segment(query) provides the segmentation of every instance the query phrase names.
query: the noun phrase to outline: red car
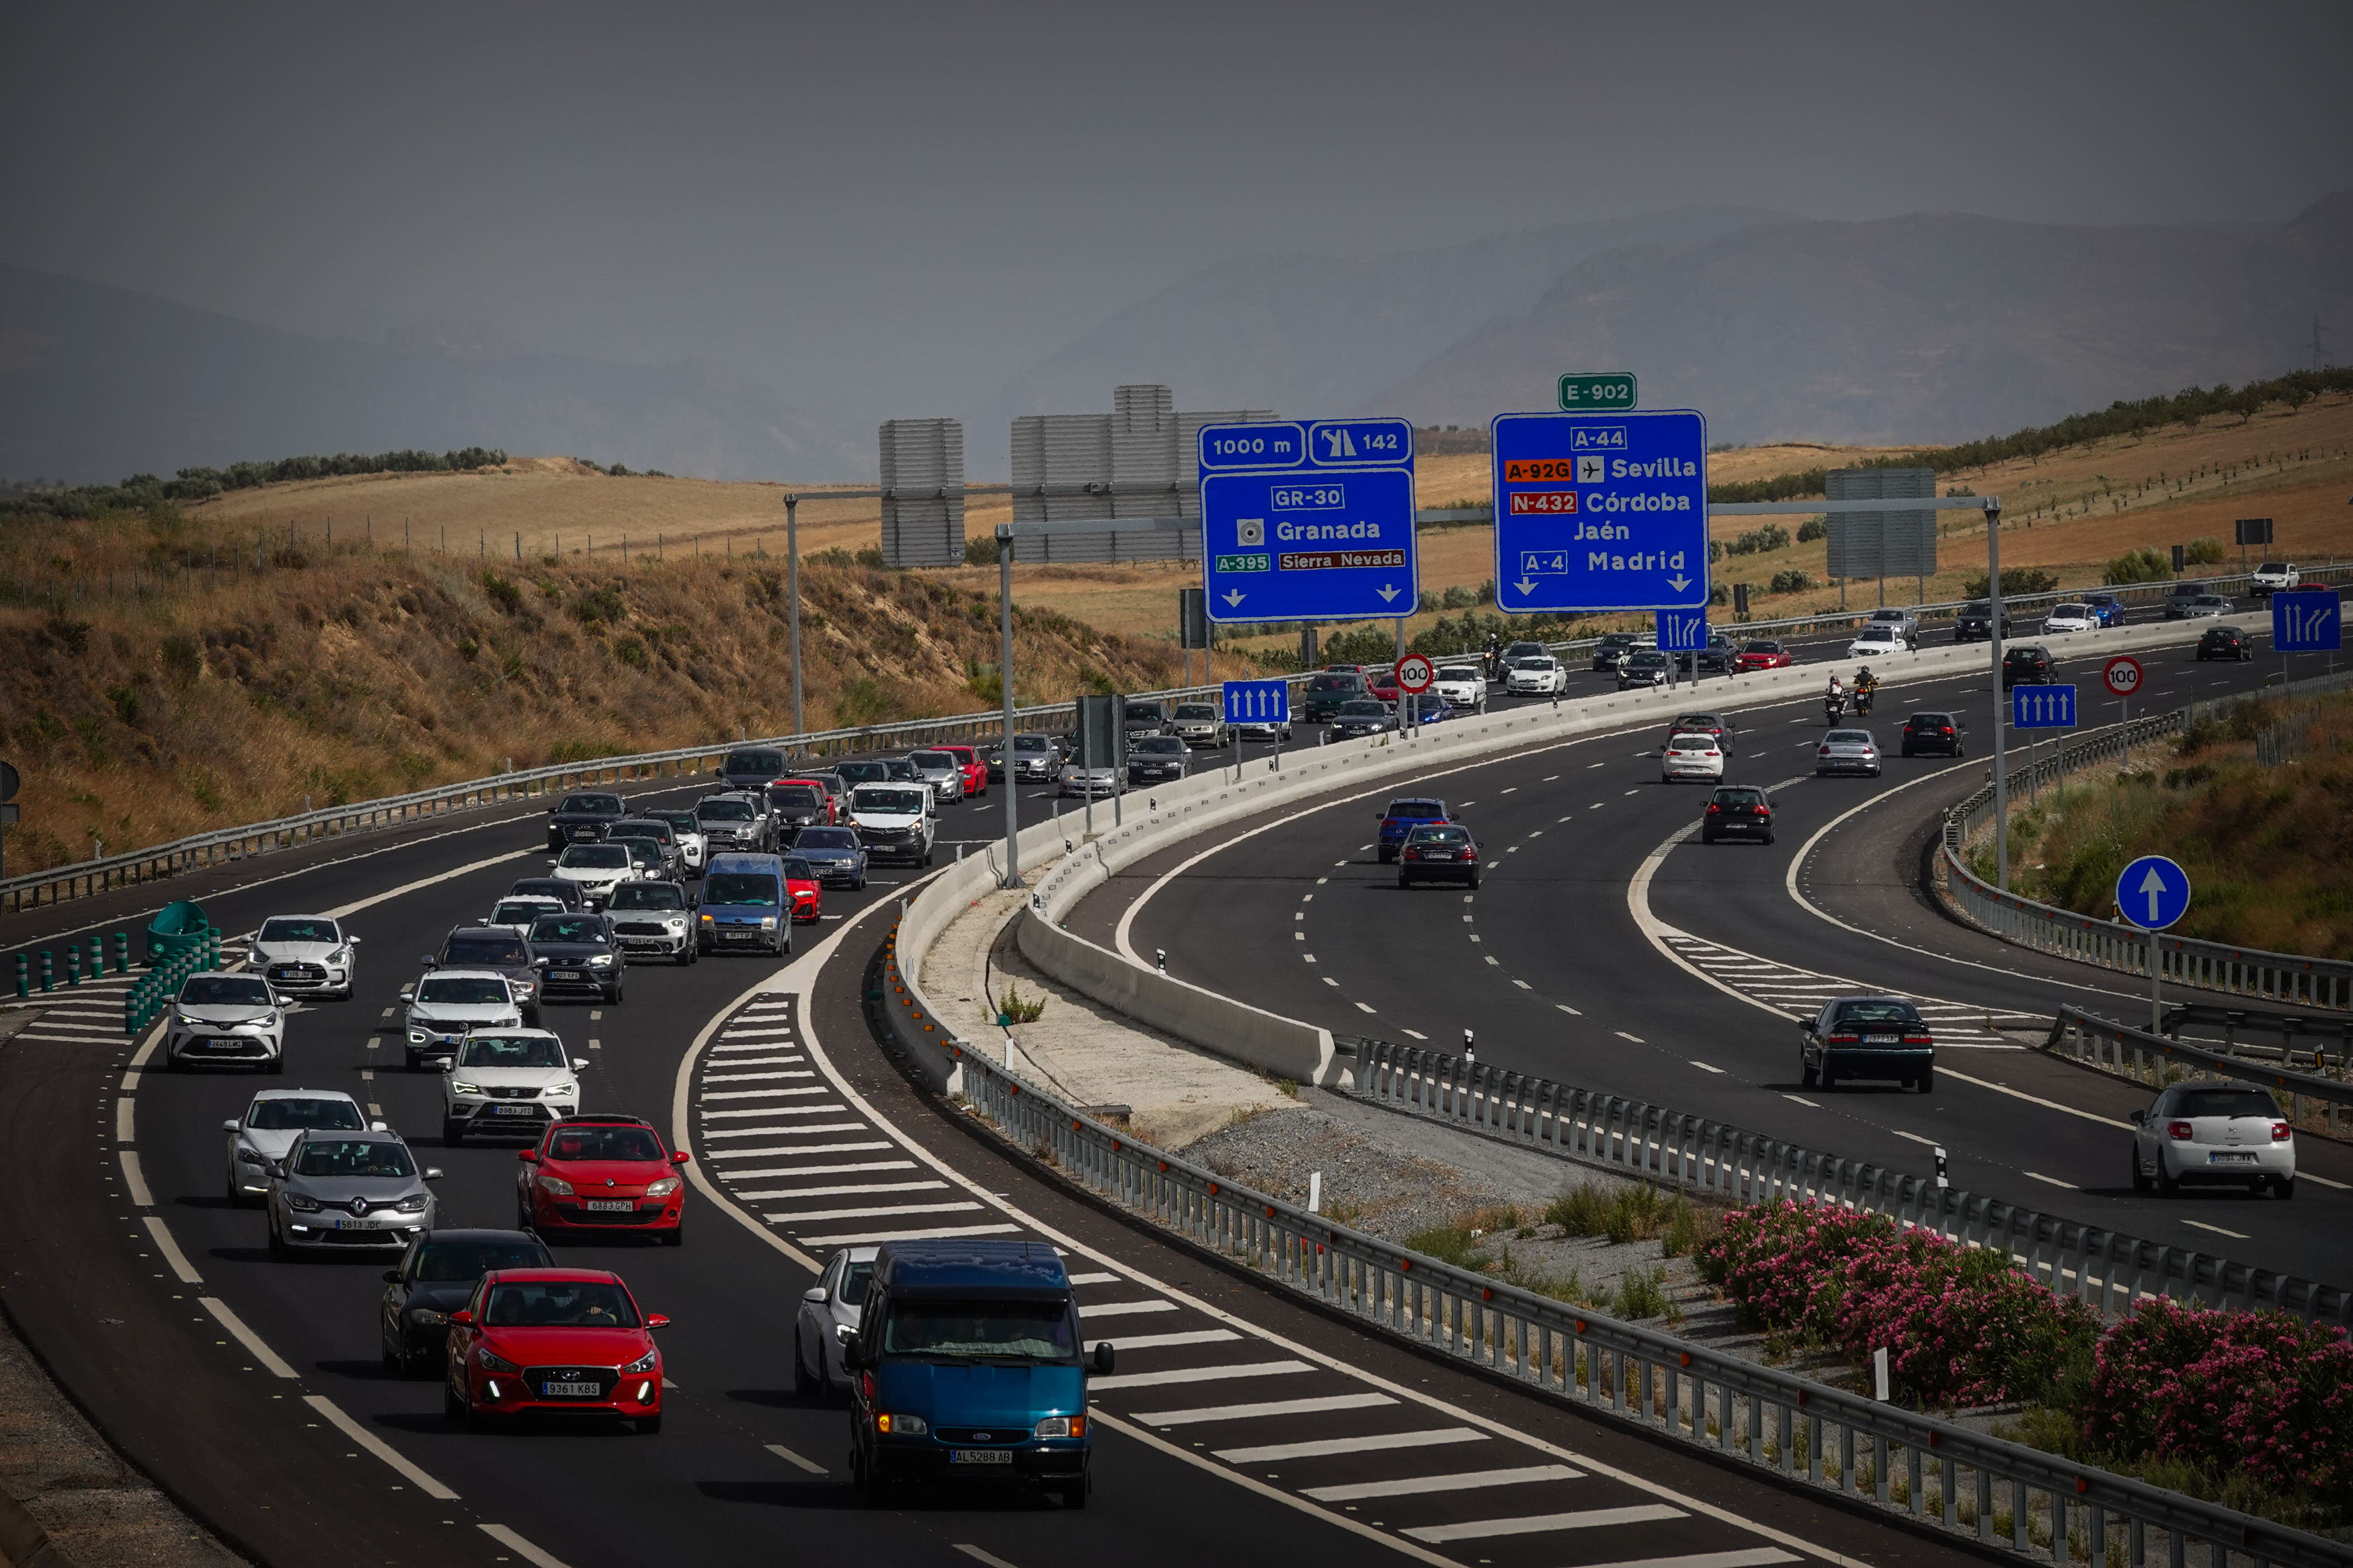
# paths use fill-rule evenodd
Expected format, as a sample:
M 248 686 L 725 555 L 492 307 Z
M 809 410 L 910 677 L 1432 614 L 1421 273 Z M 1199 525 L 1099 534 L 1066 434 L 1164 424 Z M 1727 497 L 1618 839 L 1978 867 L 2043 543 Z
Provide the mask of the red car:
M 672 1246 L 682 1245 L 683 1174 L 675 1169 L 691 1160 L 687 1151 L 666 1153 L 657 1131 L 643 1119 L 615 1115 L 586 1115 L 553 1121 L 537 1147 L 518 1152 L 523 1168 L 517 1177 L 518 1226 L 554 1240 L 566 1231 L 628 1229 L 649 1233 Z
M 658 1433 L 662 1421 L 663 1365 L 650 1332 L 669 1323 L 666 1316 L 642 1314 L 622 1279 L 609 1272 L 565 1268 L 513 1268 L 487 1271 L 478 1282 L 466 1306 L 448 1316 L 444 1411 L 450 1420 L 479 1429 L 494 1417 L 542 1412 L 586 1413 L 630 1419 L 639 1433 Z
M 1745 644 L 1732 660 L 1732 667 L 1736 673 L 1789 667 L 1794 663 L 1791 656 L 1780 642 L 1769 640 L 1753 640 Z
M 1402 693 L 1394 667 L 1388 667 L 1377 670 L 1366 672 L 1368 696 L 1393 704 L 1400 701 Z
M 987 763 L 977 749 L 970 745 L 953 744 L 938 748 L 955 756 L 958 761 L 965 797 L 970 799 L 985 797 L 988 792 L 989 777 Z
M 814 923 L 821 920 L 823 888 L 819 874 L 807 860 L 788 857 L 785 860 L 785 878 L 796 923 Z

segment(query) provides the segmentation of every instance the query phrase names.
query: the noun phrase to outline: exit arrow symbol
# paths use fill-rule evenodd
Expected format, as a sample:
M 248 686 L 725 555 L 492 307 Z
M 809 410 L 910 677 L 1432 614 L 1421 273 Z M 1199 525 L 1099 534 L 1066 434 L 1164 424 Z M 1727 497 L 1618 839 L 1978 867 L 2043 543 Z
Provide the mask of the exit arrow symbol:
M 2153 928 L 2158 924 L 2160 913 L 2160 899 L 2167 890 L 2166 879 L 2152 866 L 2146 873 L 2138 890 L 2147 897 L 2147 924 Z
M 1690 579 L 1681 576 L 1669 579 L 1670 585 L 1679 593 L 1689 585 Z
M 1525 577 L 1513 585 L 1524 596 L 1532 593 L 1535 585 L 1530 579 Z
M 1377 591 L 1385 603 L 1392 603 L 1400 592 L 1393 586 L 1385 584 Z
M 1230 607 L 1237 606 L 1241 603 L 1245 596 L 1242 591 L 1230 591 L 1222 596 L 1224 600 Z

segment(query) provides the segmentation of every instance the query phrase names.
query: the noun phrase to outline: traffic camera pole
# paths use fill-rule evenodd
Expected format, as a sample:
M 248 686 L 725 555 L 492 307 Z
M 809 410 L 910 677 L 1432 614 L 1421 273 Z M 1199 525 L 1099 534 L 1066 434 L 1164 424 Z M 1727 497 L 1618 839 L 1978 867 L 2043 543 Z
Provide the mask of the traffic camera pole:
M 1002 755 L 1005 778 L 1005 870 L 999 887 L 1009 889 L 1023 886 L 1018 858 L 1018 774 L 1015 747 L 1015 689 L 1013 672 L 1013 627 L 1011 600 L 1014 541 L 1001 532 L 997 540 L 1000 569 L 1000 679 L 1002 710 Z
M 793 733 L 797 736 L 807 733 L 803 708 L 803 680 L 800 644 L 800 608 L 797 582 L 797 494 L 787 493 L 784 498 L 787 517 L 787 565 L 789 616 L 789 634 L 788 653 L 792 672 Z
M 1999 890 L 2008 892 L 2009 860 L 2007 839 L 2008 794 L 2006 773 L 2006 696 L 2003 690 L 2003 600 L 1999 557 L 1999 529 L 2000 513 L 1998 501 L 1989 497 L 1985 510 L 1988 542 L 1989 609 L 1989 626 L 1993 711 L 1993 762 L 1995 801 L 1996 884 Z

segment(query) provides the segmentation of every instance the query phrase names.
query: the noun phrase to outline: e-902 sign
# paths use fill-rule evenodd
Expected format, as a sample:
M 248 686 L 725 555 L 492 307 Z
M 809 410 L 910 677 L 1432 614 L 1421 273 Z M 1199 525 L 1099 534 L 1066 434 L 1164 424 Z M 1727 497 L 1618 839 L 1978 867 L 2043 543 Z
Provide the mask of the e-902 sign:
M 1561 410 L 1567 412 L 1604 412 L 1633 409 L 1637 405 L 1637 382 L 1632 374 L 1612 373 L 1605 374 L 1566 374 L 1558 378 L 1558 400 Z

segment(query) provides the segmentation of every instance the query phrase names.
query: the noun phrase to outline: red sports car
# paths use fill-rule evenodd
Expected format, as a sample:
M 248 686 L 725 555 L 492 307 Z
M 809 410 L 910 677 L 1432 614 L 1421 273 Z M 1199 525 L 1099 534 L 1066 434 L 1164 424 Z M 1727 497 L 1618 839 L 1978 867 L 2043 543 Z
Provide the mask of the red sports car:
M 555 1240 L 567 1231 L 627 1229 L 646 1232 L 674 1246 L 682 1245 L 683 1175 L 675 1168 L 691 1162 L 688 1152 L 665 1152 L 658 1132 L 642 1119 L 616 1115 L 586 1115 L 553 1121 L 536 1148 L 521 1151 L 517 1189 L 518 1226 Z
M 453 1421 L 479 1429 L 491 1418 L 526 1413 L 559 1412 L 617 1416 L 631 1420 L 641 1434 L 659 1431 L 662 1412 L 663 1366 L 650 1332 L 669 1323 L 665 1316 L 642 1314 L 620 1277 L 605 1271 L 549 1268 L 491 1270 L 480 1279 L 466 1306 L 448 1316 L 444 1413 Z
M 795 923 L 815 923 L 822 918 L 823 884 L 818 872 L 807 860 L 788 856 L 784 861 L 787 895 L 792 904 Z
M 939 748 L 956 757 L 960 768 L 965 796 L 968 799 L 984 797 L 987 793 L 989 783 L 987 763 L 976 747 L 965 744 L 953 744 Z
M 1752 640 L 1743 645 L 1740 651 L 1733 658 L 1732 668 L 1736 672 L 1791 667 L 1794 658 L 1780 642 L 1769 640 Z
M 1368 696 L 1393 704 L 1400 701 L 1402 693 L 1394 667 L 1366 672 Z

